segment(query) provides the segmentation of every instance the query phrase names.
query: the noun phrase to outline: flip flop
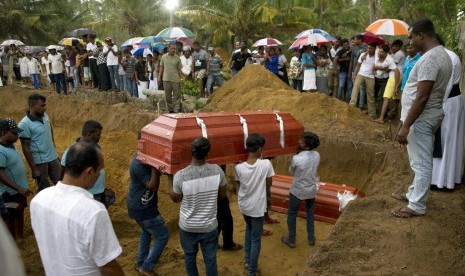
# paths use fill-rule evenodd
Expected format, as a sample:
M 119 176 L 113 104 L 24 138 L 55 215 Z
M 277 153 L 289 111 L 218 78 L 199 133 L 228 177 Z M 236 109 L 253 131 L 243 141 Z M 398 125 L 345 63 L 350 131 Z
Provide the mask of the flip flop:
M 405 194 L 393 193 L 392 192 L 391 197 L 397 200 L 407 202 L 409 201 L 407 197 L 406 198 Z
M 273 235 L 273 234 L 272 230 L 263 229 L 262 232 L 262 236 L 269 236 Z
M 279 224 L 279 220 L 271 218 L 267 220 L 264 221 L 268 224 Z
M 236 243 L 233 247 L 228 248 L 224 248 L 223 246 L 222 250 L 225 251 L 235 251 L 240 250 L 244 247 L 241 245 Z
M 401 208 L 397 208 L 391 211 L 391 213 L 394 217 L 401 218 L 409 218 L 418 216 L 422 216 L 425 214 L 421 214 L 416 212 L 412 210 L 407 207 L 399 207 Z

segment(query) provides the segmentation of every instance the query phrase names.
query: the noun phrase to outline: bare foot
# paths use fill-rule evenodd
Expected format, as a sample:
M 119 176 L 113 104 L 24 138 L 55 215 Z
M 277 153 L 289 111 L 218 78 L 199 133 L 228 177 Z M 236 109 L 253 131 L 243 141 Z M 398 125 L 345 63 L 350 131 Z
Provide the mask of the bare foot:
M 386 123 L 383 121 L 385 120 L 379 119 L 374 119 L 371 121 L 376 122 L 382 124 Z

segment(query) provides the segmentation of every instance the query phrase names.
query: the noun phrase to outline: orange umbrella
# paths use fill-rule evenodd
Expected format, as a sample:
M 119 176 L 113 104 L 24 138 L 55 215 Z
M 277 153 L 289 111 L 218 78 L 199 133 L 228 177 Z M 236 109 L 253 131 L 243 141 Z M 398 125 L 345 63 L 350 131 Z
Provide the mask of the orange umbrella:
M 402 20 L 392 19 L 379 19 L 368 26 L 365 30 L 374 34 L 379 35 L 388 35 L 395 36 L 404 35 L 408 35 L 409 25 L 403 21 Z

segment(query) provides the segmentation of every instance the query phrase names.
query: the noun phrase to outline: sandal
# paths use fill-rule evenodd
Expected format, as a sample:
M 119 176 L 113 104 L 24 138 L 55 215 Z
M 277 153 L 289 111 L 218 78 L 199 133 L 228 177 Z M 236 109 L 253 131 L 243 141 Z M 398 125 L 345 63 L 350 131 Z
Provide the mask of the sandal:
M 295 243 L 292 243 L 290 242 L 288 237 L 282 237 L 281 240 L 281 242 L 291 248 L 295 248 L 296 247 Z
M 272 218 L 270 218 L 264 221 L 268 224 L 279 224 L 279 220 Z
M 228 248 L 223 247 L 222 250 L 225 251 L 235 251 L 240 250 L 244 247 L 240 244 L 234 243 L 236 244 L 232 247 Z
M 262 236 L 269 236 L 273 235 L 273 234 L 272 230 L 263 229 L 262 232 Z
M 409 202 L 409 201 L 407 197 L 405 194 L 393 193 L 391 195 L 392 199 L 393 198 L 400 201 Z
M 409 218 L 418 216 L 422 216 L 425 214 L 421 214 L 412 210 L 407 207 L 399 207 L 401 208 L 397 208 L 391 211 L 391 213 L 394 217 L 401 218 Z

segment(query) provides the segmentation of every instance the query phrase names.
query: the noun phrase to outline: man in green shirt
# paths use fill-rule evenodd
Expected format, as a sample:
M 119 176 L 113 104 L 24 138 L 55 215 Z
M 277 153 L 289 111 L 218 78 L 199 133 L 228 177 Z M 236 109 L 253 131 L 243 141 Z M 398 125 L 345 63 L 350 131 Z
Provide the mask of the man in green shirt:
M 164 89 L 165 93 L 165 98 L 167 105 L 167 110 L 171 113 L 177 113 L 180 111 L 181 95 L 181 72 L 182 64 L 180 58 L 176 53 L 176 44 L 170 44 L 169 48 L 167 53 L 162 56 L 160 63 L 160 68 L 158 78 L 159 84 L 163 80 Z

